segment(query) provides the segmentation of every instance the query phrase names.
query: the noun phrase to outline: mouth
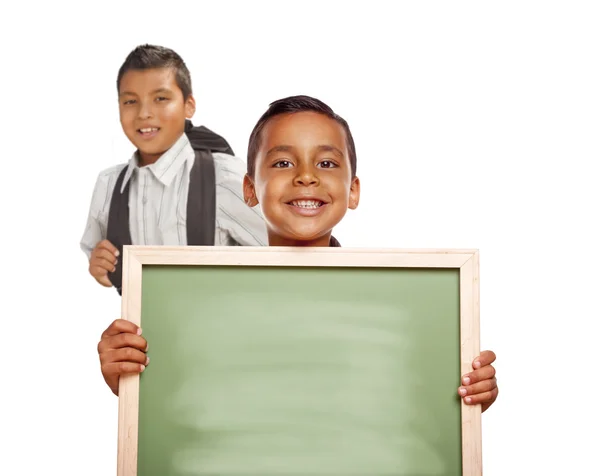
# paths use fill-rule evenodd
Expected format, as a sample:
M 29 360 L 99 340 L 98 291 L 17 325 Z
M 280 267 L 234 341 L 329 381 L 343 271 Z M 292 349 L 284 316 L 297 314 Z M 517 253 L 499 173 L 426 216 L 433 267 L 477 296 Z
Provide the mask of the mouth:
M 161 129 L 157 127 L 147 127 L 145 128 L 141 128 L 137 130 L 137 133 L 141 135 L 144 138 L 151 138 L 155 136 L 158 132 Z
M 313 199 L 309 199 L 311 200 L 293 200 L 289 202 L 288 201 L 288 205 L 291 205 L 295 207 L 306 209 L 317 209 L 325 205 L 325 202 L 324 202 L 320 200 Z
M 305 217 L 313 217 L 318 215 L 324 211 L 327 207 L 328 203 L 318 199 L 296 199 L 298 200 L 293 200 L 286 203 L 295 214 Z

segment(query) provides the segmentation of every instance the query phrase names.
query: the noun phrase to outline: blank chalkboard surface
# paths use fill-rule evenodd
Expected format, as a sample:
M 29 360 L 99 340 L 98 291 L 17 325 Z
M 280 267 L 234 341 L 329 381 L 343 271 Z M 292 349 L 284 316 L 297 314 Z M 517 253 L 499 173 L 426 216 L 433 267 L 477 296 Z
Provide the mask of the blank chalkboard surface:
M 148 343 L 151 362 L 142 375 L 122 378 L 120 393 L 119 474 L 160 475 L 447 475 L 480 474 L 480 416 L 477 407 L 464 407 L 456 393 L 461 374 L 478 353 L 478 256 L 476 252 L 313 249 L 184 247 L 180 248 L 127 247 L 124 252 L 123 316 L 141 325 Z

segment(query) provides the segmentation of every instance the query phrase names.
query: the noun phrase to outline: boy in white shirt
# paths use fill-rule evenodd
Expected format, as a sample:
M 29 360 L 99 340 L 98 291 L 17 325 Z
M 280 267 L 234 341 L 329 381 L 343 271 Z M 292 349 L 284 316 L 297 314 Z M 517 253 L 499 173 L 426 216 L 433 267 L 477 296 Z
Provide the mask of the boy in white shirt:
M 228 143 L 221 137 L 204 127 L 193 127 L 190 120 L 195 111 L 190 74 L 181 57 L 174 51 L 160 46 L 142 45 L 133 50 L 120 68 L 117 80 L 120 120 L 123 130 L 136 149 L 128 163 L 117 165 L 101 172 L 96 182 L 81 247 L 89 259 L 89 272 L 102 286 L 115 286 L 120 293 L 121 275 L 119 255 L 124 245 L 235 245 L 258 246 L 267 244 L 266 228 L 260 210 L 246 207 L 242 193 L 242 183 L 245 172 L 245 163 L 234 155 Z

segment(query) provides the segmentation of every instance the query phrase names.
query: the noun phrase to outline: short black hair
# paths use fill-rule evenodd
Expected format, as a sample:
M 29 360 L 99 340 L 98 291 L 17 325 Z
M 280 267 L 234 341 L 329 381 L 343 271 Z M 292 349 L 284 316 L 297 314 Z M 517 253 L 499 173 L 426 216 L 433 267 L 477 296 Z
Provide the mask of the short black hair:
M 339 123 L 343 128 L 346 134 L 346 140 L 352 174 L 354 178 L 356 175 L 357 161 L 355 144 L 348 124 L 343 118 L 338 115 L 325 103 L 315 98 L 304 95 L 297 95 L 277 100 L 271 103 L 268 109 L 260 118 L 254 128 L 250 136 L 248 147 L 247 162 L 247 172 L 250 177 L 254 177 L 256 157 L 260 146 L 261 133 L 268 121 L 272 118 L 279 115 L 284 114 L 303 112 L 311 111 L 325 115 Z
M 136 47 L 127 57 L 119 70 L 117 80 L 117 91 L 119 91 L 122 78 L 125 73 L 130 70 L 142 70 L 158 68 L 172 68 L 176 74 L 176 82 L 183 94 L 184 100 L 188 98 L 192 93 L 192 86 L 190 73 L 185 63 L 179 54 L 168 48 L 160 46 L 145 44 Z

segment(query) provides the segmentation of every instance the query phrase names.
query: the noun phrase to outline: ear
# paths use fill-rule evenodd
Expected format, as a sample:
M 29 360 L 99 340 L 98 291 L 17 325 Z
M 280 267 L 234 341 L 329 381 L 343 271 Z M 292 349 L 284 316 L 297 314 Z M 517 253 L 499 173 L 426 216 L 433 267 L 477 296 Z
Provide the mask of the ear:
M 191 93 L 185 101 L 184 106 L 185 111 L 186 119 L 191 119 L 193 116 L 195 112 L 196 108 L 195 100 L 192 94 Z
M 359 203 L 360 195 L 360 183 L 359 178 L 355 176 L 352 180 L 350 191 L 348 208 L 353 210 L 357 208 Z
M 251 177 L 247 173 L 243 180 L 243 188 L 244 200 L 246 204 L 250 207 L 254 207 L 259 203 L 256 194 L 254 183 Z

